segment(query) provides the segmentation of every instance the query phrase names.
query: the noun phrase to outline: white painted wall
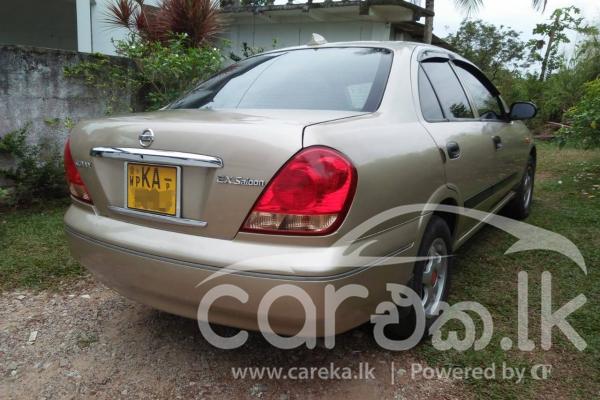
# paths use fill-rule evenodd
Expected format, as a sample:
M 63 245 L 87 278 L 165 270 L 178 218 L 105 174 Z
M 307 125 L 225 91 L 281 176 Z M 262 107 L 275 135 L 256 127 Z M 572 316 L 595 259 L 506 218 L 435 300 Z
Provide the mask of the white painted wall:
M 77 0 L 77 26 L 78 50 L 82 52 L 97 52 L 111 55 L 115 55 L 115 49 L 112 41 L 126 38 L 128 33 L 127 29 L 123 28 L 118 28 L 106 22 L 108 7 L 115 0 Z M 146 0 L 144 4 L 151 5 L 157 5 L 160 0 Z
M 277 40 L 276 48 L 306 44 L 310 40 L 310 36 L 313 32 L 321 34 L 330 42 L 339 41 L 368 40 L 391 40 L 390 23 L 363 21 L 354 22 L 340 22 L 274 23 L 240 24 L 232 22 L 221 36 L 231 42 L 230 51 L 240 55 L 243 41 L 254 47 L 261 47 L 268 50 L 273 48 L 273 39 Z M 77 8 L 77 26 L 78 50 L 82 52 L 97 52 L 114 55 L 115 51 L 112 41 L 126 38 L 128 31 L 123 28 L 117 28 L 105 22 L 108 6 L 113 0 L 76 0 Z M 146 0 L 147 5 L 157 5 L 160 0 Z
M 90 0 L 76 0 L 77 33 L 77 46 L 79 52 L 92 52 L 91 31 L 92 28 L 91 23 L 91 7 Z
M 324 36 L 329 42 L 363 40 L 391 40 L 390 24 L 382 22 L 332 22 L 294 23 L 244 24 L 240 25 L 232 24 L 222 36 L 231 42 L 231 51 L 239 55 L 244 41 L 251 47 L 261 47 L 268 51 L 273 48 L 273 39 L 276 39 L 276 48 L 300 45 L 307 43 L 310 39 L 313 32 Z

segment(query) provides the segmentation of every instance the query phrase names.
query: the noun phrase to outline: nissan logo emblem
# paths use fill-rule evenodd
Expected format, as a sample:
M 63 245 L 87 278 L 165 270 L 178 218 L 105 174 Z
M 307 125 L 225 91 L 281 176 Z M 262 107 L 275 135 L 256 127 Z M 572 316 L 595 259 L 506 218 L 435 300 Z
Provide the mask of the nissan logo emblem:
M 152 130 L 150 129 L 145 129 L 139 136 L 139 142 L 142 147 L 149 147 L 154 141 L 154 134 Z

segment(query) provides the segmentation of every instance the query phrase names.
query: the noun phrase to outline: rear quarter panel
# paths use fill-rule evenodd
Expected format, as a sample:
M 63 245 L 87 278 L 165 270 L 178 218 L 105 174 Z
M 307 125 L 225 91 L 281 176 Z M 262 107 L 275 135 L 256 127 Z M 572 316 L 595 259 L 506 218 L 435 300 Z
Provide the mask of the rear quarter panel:
M 356 194 L 348 215 L 336 235 L 340 237 L 375 215 L 398 206 L 440 201 L 447 190 L 442 160 L 438 148 L 417 119 L 410 78 L 410 63 L 411 47 L 396 51 L 384 98 L 378 111 L 372 114 L 305 127 L 303 146 L 322 145 L 329 146 L 345 154 L 355 165 L 358 175 Z M 368 236 L 386 235 L 385 243 L 378 246 L 379 256 L 386 255 L 409 243 L 418 244 L 419 233 L 428 219 L 419 218 L 421 213 L 411 213 L 383 221 L 367 232 Z M 395 237 L 388 232 L 412 221 L 416 223 L 411 231 Z

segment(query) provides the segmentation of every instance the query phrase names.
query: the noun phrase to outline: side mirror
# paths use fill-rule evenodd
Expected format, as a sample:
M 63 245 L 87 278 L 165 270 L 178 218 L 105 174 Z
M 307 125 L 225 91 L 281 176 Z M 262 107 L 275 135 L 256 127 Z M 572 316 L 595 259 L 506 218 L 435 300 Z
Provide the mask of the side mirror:
M 534 118 L 537 114 L 537 109 L 536 105 L 530 102 L 516 102 L 511 105 L 510 114 L 510 120 L 526 120 Z

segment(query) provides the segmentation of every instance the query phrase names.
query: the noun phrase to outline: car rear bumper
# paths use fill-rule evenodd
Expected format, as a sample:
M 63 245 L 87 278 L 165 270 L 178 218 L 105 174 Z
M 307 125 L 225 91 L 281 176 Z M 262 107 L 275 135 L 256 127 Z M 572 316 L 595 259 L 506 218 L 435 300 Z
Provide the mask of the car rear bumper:
M 215 272 L 222 271 L 221 266 L 210 265 L 205 261 L 212 256 L 206 253 L 201 263 L 159 255 L 150 252 L 123 246 L 128 235 L 139 235 L 138 229 L 150 229 L 99 216 L 78 206 L 71 206 L 65 217 L 67 239 L 73 256 L 102 282 L 126 297 L 167 312 L 191 318 L 197 318 L 198 307 L 203 295 L 216 286 L 223 284 L 236 285 L 248 294 L 248 299 L 245 303 L 228 296 L 221 297 L 212 304 L 209 313 L 209 322 L 251 330 L 258 330 L 257 316 L 260 303 L 266 293 L 279 285 L 294 285 L 307 293 L 316 309 L 316 329 L 319 336 L 324 334 L 325 310 L 325 287 L 331 284 L 336 290 L 348 284 L 360 284 L 369 290 L 367 298 L 351 297 L 343 301 L 335 313 L 335 333 L 341 333 L 368 321 L 376 306 L 389 298 L 385 283 L 406 283 L 410 278 L 412 264 L 376 266 L 348 269 L 344 272 L 326 276 L 307 276 L 247 271 L 241 271 L 215 277 Z M 287 296 L 278 299 L 271 305 L 268 316 L 271 327 L 276 333 L 292 335 L 298 332 L 305 323 L 305 310 L 297 299 Z M 194 237 L 200 248 L 203 242 L 215 239 Z M 236 263 L 239 255 L 231 254 L 231 263 Z M 223 260 L 218 248 L 219 255 L 213 255 L 214 259 Z M 322 254 L 328 254 L 325 247 Z M 406 252 L 411 253 L 409 245 Z

